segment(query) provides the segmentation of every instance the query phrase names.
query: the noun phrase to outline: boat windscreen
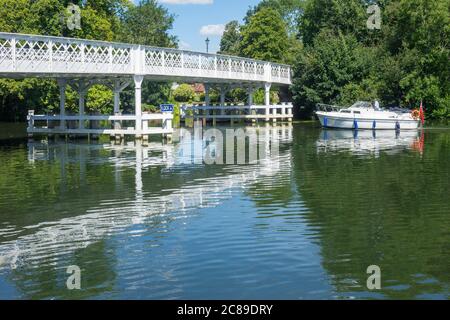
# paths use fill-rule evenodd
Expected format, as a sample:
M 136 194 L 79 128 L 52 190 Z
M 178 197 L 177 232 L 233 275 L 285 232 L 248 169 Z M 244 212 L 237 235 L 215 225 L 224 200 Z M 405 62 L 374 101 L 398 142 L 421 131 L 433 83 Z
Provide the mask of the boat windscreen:
M 359 101 L 355 103 L 350 107 L 355 108 L 373 108 L 372 104 L 370 102 L 364 101 Z

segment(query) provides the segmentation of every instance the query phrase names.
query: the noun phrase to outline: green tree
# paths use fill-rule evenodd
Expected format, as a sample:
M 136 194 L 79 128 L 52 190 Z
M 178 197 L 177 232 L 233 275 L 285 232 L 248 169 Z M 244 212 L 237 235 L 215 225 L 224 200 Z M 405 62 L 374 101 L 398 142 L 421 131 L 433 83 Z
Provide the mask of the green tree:
M 323 30 L 314 40 L 313 45 L 308 47 L 298 55 L 298 61 L 294 72 L 296 75 L 292 88 L 296 105 L 301 107 L 301 115 L 307 117 L 311 115 L 317 103 L 327 103 L 331 104 L 342 103 L 350 103 L 350 97 L 358 100 L 365 98 L 373 98 L 376 94 L 368 94 L 366 91 L 367 83 L 362 83 L 362 80 L 368 78 L 373 67 L 371 64 L 375 62 L 375 53 L 371 48 L 366 48 L 359 43 L 355 36 L 341 34 L 336 36 L 332 30 Z M 369 84 L 373 85 L 373 81 Z
M 220 44 L 220 54 L 235 55 L 239 55 L 239 49 L 241 38 L 240 30 L 240 26 L 238 21 L 232 21 L 225 25 L 225 30 L 222 36 Z
M 247 11 L 247 15 L 244 19 L 247 24 L 250 20 L 253 15 L 254 15 L 259 11 L 264 8 L 271 8 L 277 11 L 285 22 L 288 28 L 289 34 L 295 36 L 298 32 L 297 24 L 300 18 L 303 13 L 304 4 L 304 0 L 263 0 L 256 5 L 257 6 L 252 7 Z
M 174 15 L 170 14 L 167 9 L 158 4 L 156 0 L 141 0 L 138 5 L 132 6 L 126 11 L 122 17 L 122 22 L 117 39 L 124 42 L 165 47 L 175 47 L 177 43 L 177 40 L 175 36 L 169 35 L 168 31 L 173 28 Z
M 333 30 L 335 34 L 341 33 L 346 34 L 352 34 L 359 40 L 363 39 L 367 34 L 368 30 L 366 24 L 368 17 L 366 13 L 365 1 L 361 0 L 307 0 L 304 7 L 304 12 L 299 21 L 299 35 L 305 45 L 311 45 L 318 34 L 324 29 Z
M 263 8 L 250 18 L 249 22 L 241 29 L 242 39 L 240 46 L 240 53 L 246 57 L 276 62 L 285 62 L 285 54 L 288 47 L 288 37 L 286 25 L 281 16 L 278 12 L 271 8 Z
M 173 93 L 174 100 L 178 102 L 189 103 L 193 101 L 195 97 L 195 92 L 191 85 L 187 84 L 182 84 L 176 88 Z
M 434 117 L 450 117 L 450 64 L 449 60 L 450 52 L 450 13 L 448 1 L 442 0 L 433 1 L 419 0 L 403 0 L 394 2 L 386 6 L 385 25 L 383 29 L 384 45 L 387 51 L 397 63 L 402 75 L 398 81 L 399 93 L 403 104 L 417 107 L 421 100 L 423 100 L 428 114 Z

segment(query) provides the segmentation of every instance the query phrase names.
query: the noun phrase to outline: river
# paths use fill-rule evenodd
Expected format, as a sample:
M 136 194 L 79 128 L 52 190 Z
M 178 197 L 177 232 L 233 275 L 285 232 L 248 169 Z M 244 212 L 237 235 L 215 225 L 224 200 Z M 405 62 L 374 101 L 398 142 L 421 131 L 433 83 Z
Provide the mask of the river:
M 165 144 L 153 138 L 148 145 L 132 142 L 117 146 L 105 140 L 100 142 L 49 140 L 28 141 L 24 136 L 24 125 L 0 124 L 0 299 L 450 299 L 450 128 L 436 127 L 420 132 L 387 132 L 323 130 L 313 123 L 265 129 L 279 138 L 279 153 L 253 164 L 211 165 L 182 161 L 184 156 L 182 143 Z M 74 265 L 81 269 L 81 290 L 67 290 L 67 268 Z M 381 290 L 369 290 L 367 267 L 377 265 L 381 272 Z

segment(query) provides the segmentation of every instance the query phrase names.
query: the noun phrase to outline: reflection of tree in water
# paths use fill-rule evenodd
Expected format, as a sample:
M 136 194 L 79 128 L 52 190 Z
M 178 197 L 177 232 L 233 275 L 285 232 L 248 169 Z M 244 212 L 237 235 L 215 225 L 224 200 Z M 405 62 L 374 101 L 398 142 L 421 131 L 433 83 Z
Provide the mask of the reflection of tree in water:
M 319 228 L 324 267 L 329 273 L 338 292 L 366 292 L 366 270 L 369 265 L 380 265 L 382 272 L 382 294 L 390 298 L 414 298 L 421 294 L 448 294 L 450 282 L 450 225 L 448 192 L 450 185 L 448 158 L 450 151 L 449 133 L 427 134 L 424 156 L 409 150 L 389 155 L 383 152 L 376 158 L 370 155 L 361 159 L 348 152 L 318 153 L 314 145 L 320 133 L 296 129 L 293 146 L 293 170 L 298 189 L 311 212 L 304 215 L 314 229 Z
M 276 160 L 280 163 L 275 164 L 280 167 L 275 176 L 267 178 L 263 177 L 247 187 L 245 193 L 249 195 L 255 203 L 257 208 L 264 208 L 265 206 L 277 204 L 277 206 L 284 207 L 292 201 L 295 192 L 291 177 L 292 171 L 292 159 L 290 151 L 292 145 L 280 144 L 280 153 L 281 157 Z
M 22 297 L 29 299 L 87 299 L 105 293 L 112 293 L 115 285 L 116 277 L 115 268 L 116 258 L 114 255 L 115 250 L 107 240 L 101 240 L 90 245 L 83 249 L 79 249 L 73 252 L 68 258 L 58 262 L 56 267 L 51 262 L 14 269 L 9 276 L 14 282 Z M 66 286 L 66 282 L 70 274 L 66 274 L 67 266 L 76 265 L 81 268 L 81 290 L 68 290 Z

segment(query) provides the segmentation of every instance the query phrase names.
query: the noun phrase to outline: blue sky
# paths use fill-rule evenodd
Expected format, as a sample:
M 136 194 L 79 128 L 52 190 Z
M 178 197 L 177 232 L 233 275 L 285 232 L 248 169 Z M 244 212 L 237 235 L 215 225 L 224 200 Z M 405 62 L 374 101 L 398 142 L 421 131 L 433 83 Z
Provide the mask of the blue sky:
M 232 20 L 238 20 L 241 22 L 250 6 L 256 5 L 261 0 L 157 0 L 172 13 L 176 15 L 174 26 L 172 33 L 177 36 L 179 40 L 180 48 L 196 51 L 206 51 L 206 47 L 205 40 L 207 37 L 211 40 L 210 45 L 210 52 L 214 53 L 219 50 L 220 34 L 225 24 Z

